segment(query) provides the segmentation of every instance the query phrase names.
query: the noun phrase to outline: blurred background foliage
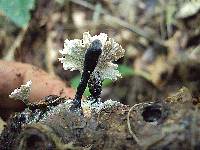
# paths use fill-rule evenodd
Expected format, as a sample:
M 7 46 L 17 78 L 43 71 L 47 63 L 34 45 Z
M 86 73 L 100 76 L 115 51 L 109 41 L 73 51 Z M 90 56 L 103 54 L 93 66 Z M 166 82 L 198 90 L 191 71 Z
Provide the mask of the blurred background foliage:
M 0 58 L 6 60 L 13 60 L 32 64 L 42 68 L 51 74 L 60 76 L 69 85 L 76 89 L 80 79 L 79 72 L 64 71 L 58 59 L 59 55 L 58 51 L 63 48 L 63 43 L 65 39 L 81 38 L 83 32 L 89 31 L 94 35 L 104 32 L 121 44 L 126 51 L 125 57 L 116 62 L 119 64 L 119 70 L 122 74 L 123 78 L 113 83 L 107 79 L 103 84 L 104 88 L 102 94 L 103 99 L 117 99 L 126 104 L 132 105 L 138 102 L 156 100 L 168 96 L 178 89 L 184 86 L 188 87 L 195 97 L 199 98 L 200 86 L 200 69 L 199 65 L 200 61 L 200 0 L 101 0 L 97 1 L 93 0 L 12 0 L 0 0 Z M 89 95 L 87 90 L 84 95 Z

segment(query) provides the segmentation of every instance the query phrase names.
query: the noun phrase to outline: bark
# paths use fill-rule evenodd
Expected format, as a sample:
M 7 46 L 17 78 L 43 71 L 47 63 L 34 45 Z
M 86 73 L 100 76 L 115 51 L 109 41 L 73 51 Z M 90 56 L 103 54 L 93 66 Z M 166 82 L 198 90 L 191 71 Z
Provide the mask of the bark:
M 83 110 L 70 110 L 69 108 L 73 101 L 68 100 L 65 102 L 59 100 L 60 104 L 54 102 L 56 97 L 52 97 L 53 102 L 47 105 L 33 106 L 21 113 L 16 114 L 9 122 L 1 135 L 0 142 L 0 149 L 81 149 L 115 149 L 119 150 L 124 149 L 149 149 L 153 150 L 168 149 L 200 149 L 200 123 L 199 102 L 197 99 L 193 99 L 188 89 L 183 88 L 175 94 L 162 101 L 136 104 L 132 107 L 127 106 L 111 100 L 103 103 L 88 105 L 82 105 Z

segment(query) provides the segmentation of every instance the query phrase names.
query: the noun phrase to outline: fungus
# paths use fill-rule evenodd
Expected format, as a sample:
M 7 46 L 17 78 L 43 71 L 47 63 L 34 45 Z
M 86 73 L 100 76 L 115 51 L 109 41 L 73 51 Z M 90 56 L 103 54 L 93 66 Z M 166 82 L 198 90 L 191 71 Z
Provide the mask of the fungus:
M 20 88 L 15 89 L 9 96 L 9 97 L 17 100 L 21 100 L 26 104 L 28 104 L 28 99 L 30 95 L 31 87 L 32 83 L 30 79 L 25 85 L 21 85 Z
M 89 87 L 90 95 L 89 100 L 96 102 L 100 99 L 100 95 L 102 90 L 102 81 L 107 78 L 113 80 L 117 80 L 121 75 L 117 69 L 118 65 L 111 63 L 124 56 L 125 50 L 117 43 L 111 38 L 108 39 L 107 33 L 100 33 L 99 35 L 91 36 L 88 31 L 83 34 L 83 39 L 65 40 L 64 49 L 60 51 L 62 58 L 59 58 L 65 70 L 79 70 L 82 76 L 79 85 L 78 84 L 76 95 L 75 95 L 73 108 L 81 108 L 81 99 L 84 92 L 87 86 Z

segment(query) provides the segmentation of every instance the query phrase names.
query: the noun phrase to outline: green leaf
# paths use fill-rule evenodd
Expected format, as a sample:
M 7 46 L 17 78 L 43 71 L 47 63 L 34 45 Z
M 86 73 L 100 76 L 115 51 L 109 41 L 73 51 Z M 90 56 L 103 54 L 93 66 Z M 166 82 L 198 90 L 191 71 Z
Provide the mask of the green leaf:
M 107 87 L 112 84 L 112 80 L 108 79 L 105 79 L 103 82 L 103 87 Z
M 134 71 L 133 68 L 129 67 L 125 65 L 119 65 L 118 68 L 119 72 L 121 73 L 122 77 L 130 76 L 134 75 Z
M 71 79 L 71 84 L 72 88 L 77 88 L 78 84 L 79 85 L 81 77 L 82 76 L 78 75 L 76 76 Z
M 30 13 L 29 11 L 34 8 L 35 0 L 0 0 L 0 12 L 1 10 L 4 14 L 6 16 L 14 22 L 17 26 L 22 27 L 26 27 L 30 19 Z

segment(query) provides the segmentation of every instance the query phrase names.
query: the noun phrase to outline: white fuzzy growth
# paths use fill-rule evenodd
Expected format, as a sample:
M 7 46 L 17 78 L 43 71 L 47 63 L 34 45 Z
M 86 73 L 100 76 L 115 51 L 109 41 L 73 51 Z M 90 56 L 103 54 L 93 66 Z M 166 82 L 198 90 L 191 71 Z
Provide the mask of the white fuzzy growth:
M 93 103 L 93 101 L 85 100 L 83 100 L 81 104 L 81 108 L 82 106 L 84 116 L 89 118 L 91 117 L 93 113 L 100 113 L 101 110 L 106 109 L 112 109 L 114 107 L 118 107 L 124 105 L 117 101 L 109 100 L 108 100 L 104 102 L 101 102 Z M 70 108 L 73 104 L 73 100 L 67 100 L 67 98 L 65 102 L 60 104 L 53 108 L 45 114 L 43 115 L 45 115 L 41 121 L 44 121 L 50 118 L 55 116 L 55 114 L 63 113 L 63 110 L 68 111 L 70 111 Z M 32 123 L 35 121 L 33 120 L 30 122 L 28 123 Z
M 92 42 L 97 39 L 101 41 L 102 47 L 102 53 L 100 57 L 97 65 L 94 71 L 95 74 L 95 72 L 99 72 L 100 76 L 103 80 L 107 78 L 112 80 L 116 80 L 117 78 L 121 77 L 121 75 L 117 69 L 118 65 L 112 63 L 113 61 L 117 61 L 120 58 L 124 56 L 124 54 L 125 50 L 117 43 L 112 38 L 108 38 L 107 34 L 103 33 L 98 34 L 100 35 L 91 36 L 88 31 L 83 33 L 83 38 L 82 40 L 78 39 L 70 40 L 65 40 L 64 47 L 64 49 L 59 52 L 63 55 L 61 56 L 63 57 L 58 59 L 63 63 L 63 68 L 66 70 L 79 70 L 82 74 L 85 54 L 87 49 L 88 49 Z
M 86 101 L 82 101 L 81 106 L 83 110 L 84 116 L 89 117 L 91 116 L 92 112 L 97 113 L 99 113 L 101 110 L 106 109 L 111 109 L 112 107 L 116 107 L 124 105 L 120 103 L 121 102 L 110 100 L 108 100 L 104 102 L 100 102 L 94 103 L 91 101 L 84 100 Z
M 30 79 L 25 85 L 21 85 L 20 88 L 14 90 L 9 96 L 11 98 L 18 100 L 23 100 L 21 101 L 26 102 L 28 99 L 30 95 L 31 87 L 32 83 Z
M 110 100 L 105 101 L 104 104 L 104 109 L 115 107 L 117 107 L 122 105 L 124 105 L 117 101 L 114 101 L 110 99 Z

